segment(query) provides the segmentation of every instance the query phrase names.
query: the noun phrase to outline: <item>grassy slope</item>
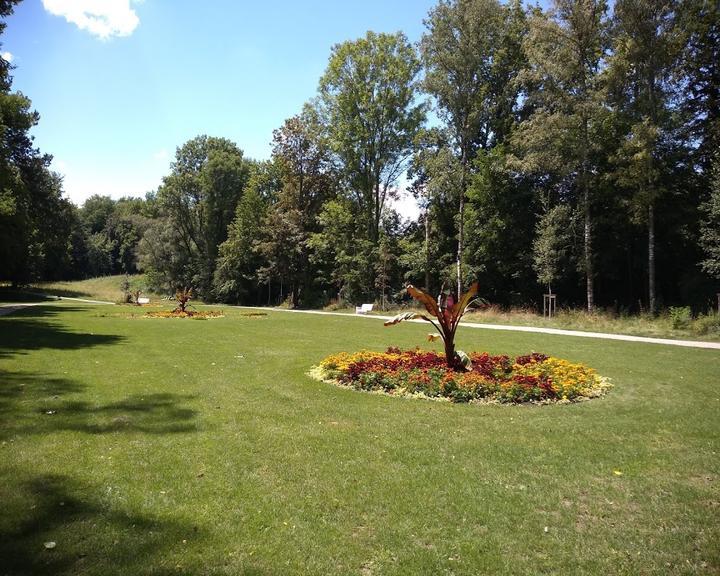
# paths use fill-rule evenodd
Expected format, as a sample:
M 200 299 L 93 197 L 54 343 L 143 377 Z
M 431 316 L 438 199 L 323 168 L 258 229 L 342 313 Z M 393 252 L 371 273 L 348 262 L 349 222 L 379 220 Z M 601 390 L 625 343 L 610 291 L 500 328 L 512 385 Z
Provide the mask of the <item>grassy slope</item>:
M 308 379 L 306 369 L 332 351 L 421 345 L 425 326 L 407 324 L 384 330 L 376 320 L 276 313 L 253 319 L 233 309 L 226 318 L 206 321 L 128 318 L 131 309 L 63 304 L 34 307 L 0 320 L 0 499 L 4 509 L 0 519 L 0 573 L 21 574 L 708 574 L 720 572 L 720 390 L 720 355 L 717 351 L 539 335 L 460 330 L 460 347 L 513 354 L 537 350 L 588 363 L 612 379 L 617 387 L 604 399 L 568 406 L 466 406 L 380 396 L 339 389 Z M 51 552 L 42 547 L 47 540 L 58 544 Z
M 92 299 L 113 302 L 121 301 L 123 294 L 121 287 L 125 275 L 116 275 L 87 279 L 88 280 L 72 281 L 44 282 L 33 285 L 32 289 L 48 294 L 59 296 Z M 130 276 L 131 288 L 140 287 L 142 283 L 142 275 Z

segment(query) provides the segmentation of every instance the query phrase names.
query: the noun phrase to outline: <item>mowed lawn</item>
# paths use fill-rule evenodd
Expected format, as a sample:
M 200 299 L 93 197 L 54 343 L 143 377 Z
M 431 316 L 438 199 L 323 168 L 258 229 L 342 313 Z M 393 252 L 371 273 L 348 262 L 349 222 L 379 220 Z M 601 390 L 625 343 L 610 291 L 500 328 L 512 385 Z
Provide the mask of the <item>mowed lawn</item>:
M 427 327 L 413 323 L 385 329 L 377 319 L 271 312 L 255 318 L 236 308 L 217 320 L 143 319 L 133 307 L 59 303 L 31 307 L 0 320 L 0 574 L 228 574 L 410 574 L 717 574 L 720 570 L 720 351 L 544 335 L 460 329 L 460 348 L 512 354 L 539 351 L 592 365 L 616 385 L 607 397 L 579 404 L 550 406 L 478 406 L 396 398 L 341 389 L 309 379 L 306 371 L 330 352 L 422 346 Z

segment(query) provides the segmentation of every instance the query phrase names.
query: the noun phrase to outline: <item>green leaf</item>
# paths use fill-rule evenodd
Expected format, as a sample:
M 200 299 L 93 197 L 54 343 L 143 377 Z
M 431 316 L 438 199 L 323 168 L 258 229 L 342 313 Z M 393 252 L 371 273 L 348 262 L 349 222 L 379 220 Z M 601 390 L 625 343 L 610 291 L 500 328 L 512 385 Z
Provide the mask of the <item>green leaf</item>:
M 414 312 L 405 312 L 397 315 L 393 318 L 385 322 L 383 326 L 391 326 L 399 323 L 406 320 L 423 319 L 429 321 L 429 319 L 425 315 Z

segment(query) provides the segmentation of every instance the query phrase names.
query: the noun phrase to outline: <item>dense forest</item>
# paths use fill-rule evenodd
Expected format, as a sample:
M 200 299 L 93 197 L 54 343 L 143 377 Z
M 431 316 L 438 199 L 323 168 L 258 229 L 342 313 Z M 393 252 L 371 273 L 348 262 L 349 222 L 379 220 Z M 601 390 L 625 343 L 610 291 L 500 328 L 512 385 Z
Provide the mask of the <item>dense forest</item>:
M 414 45 L 402 34 L 373 33 L 333 46 L 315 97 L 272 133 L 272 157 L 264 162 L 246 158 L 240 145 L 220 136 L 201 135 L 178 146 L 169 174 L 144 198 L 111 199 L 100 190 L 79 208 L 63 198 L 62 179 L 49 168 L 51 157 L 35 148 L 29 131 L 40 119 L 26 96 L 12 89 L 12 65 L 0 59 L 0 279 L 20 286 L 36 281 L 143 272 L 147 288 L 166 293 L 189 285 L 206 300 L 315 307 L 330 303 L 395 302 L 407 298 L 402 288 L 409 282 L 437 293 L 441 288 L 456 290 L 477 279 L 484 299 L 502 305 L 539 306 L 543 292 L 552 291 L 563 305 L 652 313 L 672 304 L 708 310 L 720 287 L 720 6 L 716 0 L 615 0 L 611 10 L 604 0 L 556 0 L 550 10 L 525 6 L 518 0 L 442 0 L 426 15 L 424 36 Z M 418 221 L 406 221 L 392 209 L 392 200 L 407 186 L 423 210 Z M 15 1 L 0 0 L 0 16 L 11 15 Z

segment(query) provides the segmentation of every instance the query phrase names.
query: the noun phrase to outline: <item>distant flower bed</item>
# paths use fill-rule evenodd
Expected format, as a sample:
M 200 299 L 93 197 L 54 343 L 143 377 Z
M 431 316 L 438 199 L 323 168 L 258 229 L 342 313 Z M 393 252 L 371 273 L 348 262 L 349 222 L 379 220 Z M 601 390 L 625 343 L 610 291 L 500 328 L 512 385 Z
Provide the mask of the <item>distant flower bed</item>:
M 176 310 L 172 311 L 164 311 L 148 312 L 143 316 L 151 318 L 189 318 L 202 319 L 223 317 L 224 316 L 221 312 L 215 311 L 183 311 Z
M 611 386 L 607 379 L 598 375 L 593 368 L 537 353 L 511 358 L 504 355 L 492 356 L 486 353 L 474 353 L 469 356 L 472 363 L 470 371 L 457 371 L 447 368 L 444 355 L 431 351 L 390 349 L 385 352 L 362 351 L 354 353 L 339 353 L 326 357 L 311 373 L 316 378 L 360 390 L 381 392 L 396 395 L 422 396 L 459 402 L 540 403 L 577 401 L 603 395 Z

